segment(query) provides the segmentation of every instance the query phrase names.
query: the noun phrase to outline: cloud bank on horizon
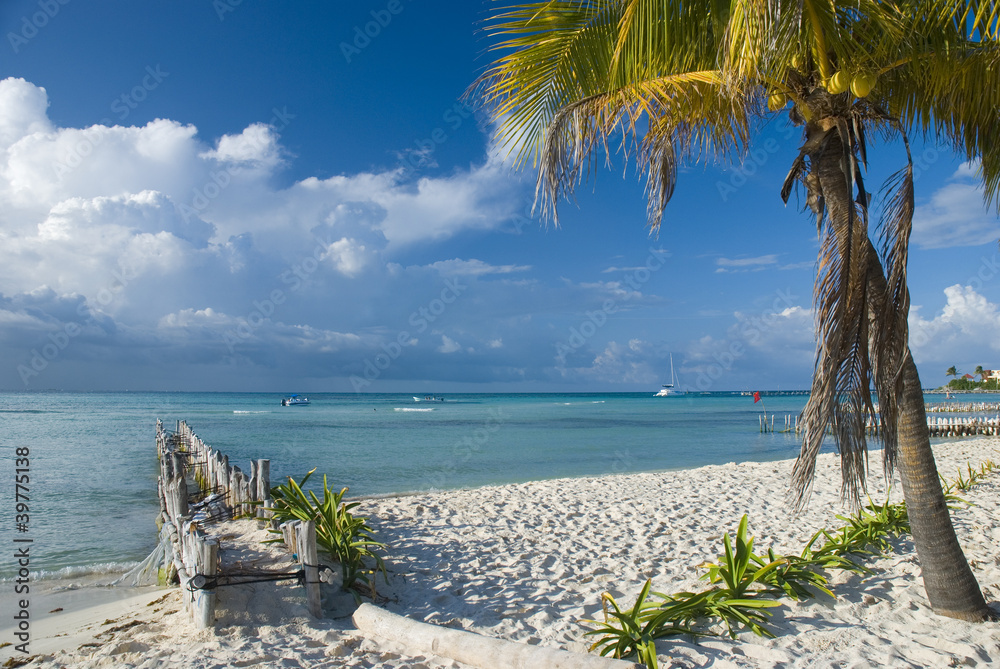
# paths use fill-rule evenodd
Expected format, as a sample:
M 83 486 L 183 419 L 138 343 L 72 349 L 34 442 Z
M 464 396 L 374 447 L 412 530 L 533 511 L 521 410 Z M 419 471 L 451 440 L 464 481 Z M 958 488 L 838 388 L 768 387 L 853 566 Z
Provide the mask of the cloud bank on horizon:
M 812 366 L 814 341 L 810 295 L 764 294 L 750 310 L 722 314 L 712 332 L 679 329 L 661 336 L 629 336 L 633 322 L 667 317 L 681 309 L 675 296 L 652 279 L 672 254 L 651 239 L 642 258 L 614 259 L 595 277 L 569 279 L 516 256 L 489 252 L 492 244 L 540 225 L 525 216 L 526 187 L 487 149 L 481 162 L 444 174 L 416 177 L 399 168 L 280 183 L 281 170 L 293 159 L 280 143 L 281 128 L 295 119 L 285 110 L 275 109 L 273 118 L 208 142 L 185 123 L 161 118 L 140 126 L 57 127 L 49 118 L 46 90 L 22 79 L 0 80 L 0 235 L 5 261 L 0 267 L 0 387 L 8 389 L 152 389 L 267 390 L 392 391 L 426 387 L 443 389 L 656 390 L 673 352 L 683 387 L 706 390 L 742 389 L 763 370 L 794 368 L 794 385 L 806 386 Z M 913 344 L 918 362 L 945 360 L 958 349 L 1000 355 L 998 308 L 973 286 L 947 287 L 942 311 L 926 317 L 915 307 L 910 324 L 925 335 Z M 955 234 L 934 237 L 943 245 L 980 244 L 996 237 L 996 222 L 983 213 L 954 219 L 970 181 L 964 171 L 937 193 L 919 217 L 915 236 L 944 225 Z M 738 258 L 719 257 L 706 273 L 759 272 L 790 267 L 772 253 Z M 478 238 L 476 255 L 455 256 L 458 239 Z

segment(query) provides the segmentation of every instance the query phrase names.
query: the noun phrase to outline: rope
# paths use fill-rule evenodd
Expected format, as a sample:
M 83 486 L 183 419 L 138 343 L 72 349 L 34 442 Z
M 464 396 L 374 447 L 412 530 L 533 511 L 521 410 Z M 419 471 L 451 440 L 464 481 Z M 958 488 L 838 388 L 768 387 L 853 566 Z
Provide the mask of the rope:
M 286 580 L 296 580 L 300 585 L 304 583 L 304 569 L 294 572 L 266 572 L 231 574 L 226 574 L 215 576 L 206 576 L 202 574 L 196 574 L 188 583 L 187 589 L 192 592 L 198 590 L 213 590 L 219 587 L 265 582 L 274 582 Z
M 305 568 L 292 572 L 271 572 L 267 571 L 224 574 L 213 576 L 207 576 L 199 573 L 189 580 L 186 589 L 192 592 L 199 590 L 213 590 L 219 587 L 241 585 L 264 582 L 273 582 L 289 580 L 295 580 L 299 586 L 307 583 L 305 576 Z M 302 565 L 306 567 L 316 567 L 320 573 L 333 570 L 328 566 L 324 565 Z M 322 582 L 322 577 L 319 581 L 309 583 Z

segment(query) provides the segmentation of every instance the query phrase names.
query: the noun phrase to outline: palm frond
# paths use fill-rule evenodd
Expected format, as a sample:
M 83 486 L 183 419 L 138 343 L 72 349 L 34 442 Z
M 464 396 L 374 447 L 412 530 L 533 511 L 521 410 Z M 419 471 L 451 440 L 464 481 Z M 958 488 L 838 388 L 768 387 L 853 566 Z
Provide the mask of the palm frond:
M 883 191 L 891 193 L 880 222 L 881 254 L 885 269 L 886 289 L 878 298 L 876 312 L 879 316 L 879 326 L 874 329 L 873 356 L 875 371 L 874 380 L 879 402 L 880 429 L 883 446 L 883 465 L 886 476 L 893 472 L 897 450 L 897 425 L 903 388 L 901 369 L 907 355 L 909 295 L 907 284 L 908 247 L 914 209 L 914 190 L 912 158 L 905 132 L 901 132 L 907 152 L 907 165 L 886 181 Z
M 866 208 L 857 206 L 850 196 L 856 186 L 854 154 L 857 143 L 845 118 L 820 141 L 815 142 L 816 150 L 809 155 L 820 187 L 826 193 L 839 193 L 826 212 L 815 291 L 815 302 L 818 342 L 812 392 L 802 415 L 804 434 L 802 450 L 793 470 L 793 503 L 801 509 L 810 491 L 817 457 L 828 428 L 833 432 L 841 457 L 844 498 L 856 506 L 864 489 L 867 467 L 866 423 L 876 415 L 869 391 L 872 378 L 870 315 L 873 295 L 869 288 L 870 259 Z

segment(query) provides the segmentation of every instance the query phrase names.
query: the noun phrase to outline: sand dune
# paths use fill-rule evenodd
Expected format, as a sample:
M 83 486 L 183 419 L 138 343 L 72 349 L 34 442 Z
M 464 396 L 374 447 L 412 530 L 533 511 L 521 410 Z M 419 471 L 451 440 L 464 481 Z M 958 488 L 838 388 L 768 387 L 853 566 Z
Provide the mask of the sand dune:
M 524 643 L 585 652 L 588 645 L 580 620 L 599 616 L 602 591 L 630 605 L 647 577 L 656 591 L 671 592 L 700 587 L 698 565 L 717 556 L 723 531 L 734 532 L 741 516 L 748 513 L 757 548 L 796 553 L 817 529 L 839 525 L 839 468 L 833 455 L 820 458 L 816 488 L 808 511 L 793 519 L 784 503 L 792 462 L 742 463 L 679 471 L 558 480 L 365 501 L 361 510 L 370 515 L 379 537 L 390 544 L 390 583 L 379 588 L 388 610 L 414 619 Z M 934 616 L 927 606 L 911 541 L 902 539 L 890 555 L 867 563 L 874 575 L 832 574 L 837 600 L 825 598 L 778 607 L 770 625 L 778 638 L 767 640 L 746 632 L 735 641 L 725 638 L 662 641 L 658 647 L 662 666 L 735 668 L 1000 666 L 1000 629 L 997 623 L 970 624 Z M 301 591 L 297 587 L 256 584 L 224 589 L 216 631 L 195 630 L 179 607 L 181 592 L 173 591 L 155 607 L 122 611 L 113 624 L 121 630 L 99 637 L 101 644 L 79 647 L 67 622 L 54 617 L 36 624 L 34 643 L 44 655 L 28 666 L 159 667 L 308 666 L 313 667 L 464 667 L 448 658 L 412 653 L 407 647 L 365 637 L 354 628 L 344 601 L 327 600 L 331 617 L 317 622 L 308 616 Z M 959 537 L 988 600 L 995 606 L 1000 592 L 1000 474 L 995 474 L 964 496 L 975 505 L 952 512 Z M 1000 462 L 1000 439 L 972 439 L 935 447 L 940 472 L 953 479 L 958 467 L 990 458 Z M 289 567 L 286 555 L 257 548 L 265 533 L 246 521 L 227 525 L 223 532 L 248 534 L 250 542 L 223 550 L 223 559 L 272 568 Z M 876 500 L 885 499 L 886 484 L 875 475 L 869 489 Z M 62 649 L 52 639 L 68 633 Z

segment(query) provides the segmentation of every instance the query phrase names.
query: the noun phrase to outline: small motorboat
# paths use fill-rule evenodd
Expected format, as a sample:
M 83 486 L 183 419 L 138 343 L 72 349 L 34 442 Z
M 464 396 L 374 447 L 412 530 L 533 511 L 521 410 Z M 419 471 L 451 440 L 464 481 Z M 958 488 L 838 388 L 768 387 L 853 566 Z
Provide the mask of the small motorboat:
M 422 397 L 413 396 L 413 400 L 416 402 L 443 402 L 444 400 L 443 398 L 432 395 L 426 395 Z
M 310 404 L 309 400 L 305 397 L 301 397 L 296 394 L 294 394 L 286 398 L 282 399 L 281 404 L 283 406 L 305 406 Z

